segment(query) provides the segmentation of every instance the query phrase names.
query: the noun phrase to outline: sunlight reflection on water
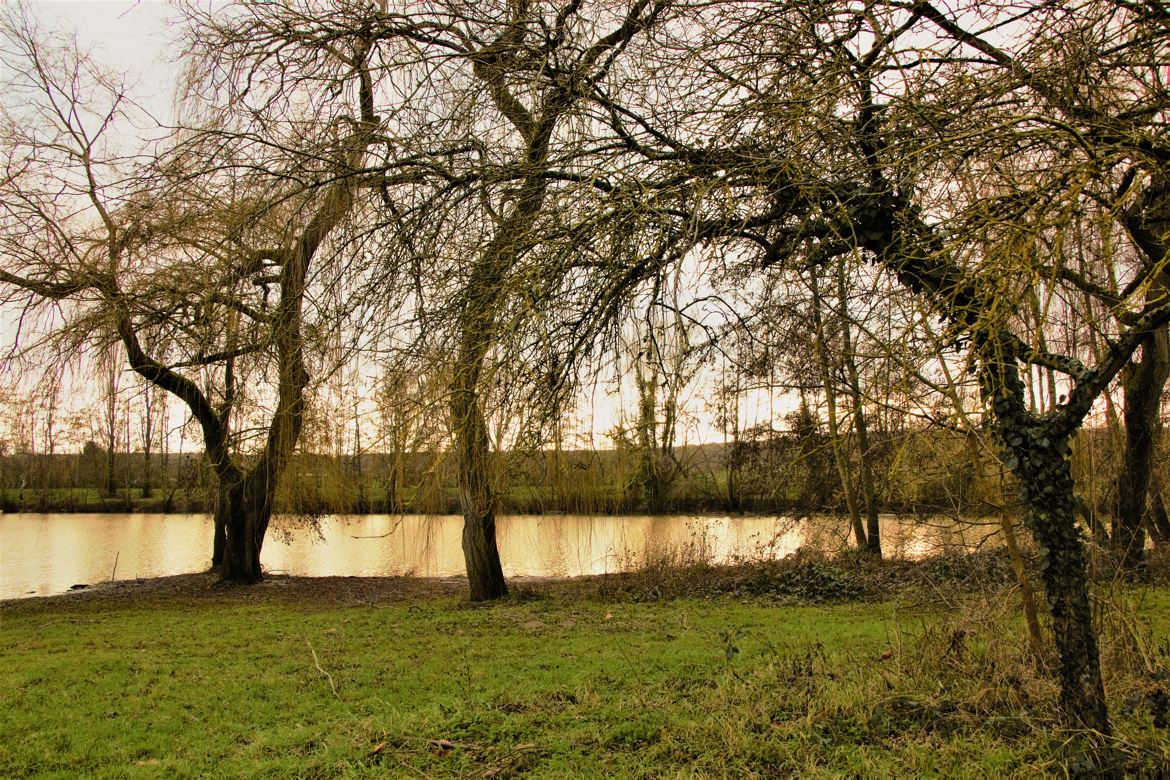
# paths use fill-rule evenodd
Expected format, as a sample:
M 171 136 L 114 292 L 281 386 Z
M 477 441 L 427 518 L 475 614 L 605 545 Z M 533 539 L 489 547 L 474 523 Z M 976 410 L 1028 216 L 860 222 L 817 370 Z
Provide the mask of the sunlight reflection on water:
M 502 516 L 498 522 L 498 543 L 507 576 L 575 576 L 627 570 L 646 562 L 697 558 L 719 564 L 737 559 L 782 558 L 805 544 L 835 552 L 847 543 L 848 521 L 827 517 L 799 520 L 788 517 L 697 515 L 653 516 Z M 211 519 L 204 515 L 118 514 L 0 514 L 0 599 L 65 592 L 73 584 L 194 572 L 206 569 L 210 557 Z M 461 516 L 339 516 L 322 517 L 315 530 L 303 519 L 276 518 L 261 559 L 268 571 L 303 576 L 377 576 L 382 575 L 453 576 L 462 575 Z M 945 549 L 968 549 L 983 543 L 996 526 L 958 524 L 946 519 L 927 524 L 886 514 L 882 519 L 883 545 L 888 556 L 915 558 Z

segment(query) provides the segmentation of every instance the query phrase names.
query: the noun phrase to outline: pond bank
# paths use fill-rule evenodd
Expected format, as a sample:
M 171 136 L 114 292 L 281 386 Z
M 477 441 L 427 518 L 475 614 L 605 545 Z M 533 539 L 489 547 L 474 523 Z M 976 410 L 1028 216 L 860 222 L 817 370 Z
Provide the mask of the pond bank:
M 723 565 L 674 559 L 653 561 L 634 571 L 573 577 L 521 576 L 508 578 L 511 589 L 516 597 L 605 598 L 623 601 L 646 601 L 724 596 L 756 597 L 790 603 L 872 602 L 924 592 L 935 594 L 1000 591 L 1013 585 L 1015 576 L 1002 549 L 973 554 L 936 555 L 922 560 L 874 560 L 850 552 L 832 558 L 814 550 L 800 550 L 794 555 L 779 560 L 762 560 Z M 439 596 L 464 597 L 466 577 L 373 576 L 369 577 L 334 576 L 310 577 L 271 573 L 257 586 L 222 585 L 213 571 L 78 584 L 76 590 L 58 594 L 0 601 L 0 611 L 19 611 L 96 603 L 112 607 L 175 601 L 185 603 L 290 602 L 328 607 L 364 603 L 398 602 Z
M 969 554 L 949 553 L 917 559 L 874 559 L 850 550 L 833 557 L 815 549 L 802 549 L 783 559 L 746 561 L 725 565 L 675 558 L 653 560 L 633 571 L 571 577 L 517 576 L 508 579 L 513 599 L 549 598 L 602 599 L 630 602 L 727 597 L 754 598 L 790 605 L 881 602 L 930 603 L 936 608 L 948 608 L 965 599 L 975 597 L 1016 599 L 1017 579 L 1005 549 L 997 548 Z M 437 597 L 466 598 L 465 576 L 330 576 L 310 577 L 271 573 L 258 585 L 242 586 L 221 583 L 211 570 L 197 573 L 85 583 L 70 592 L 30 598 L 0 599 L 0 613 L 99 605 L 117 607 L 162 603 L 291 603 L 329 607 L 400 602 Z M 1170 587 L 1170 557 L 1160 551 L 1150 551 L 1145 568 L 1139 574 L 1122 577 L 1104 556 L 1095 557 L 1094 573 L 1099 587 Z M 1029 574 L 1038 583 L 1038 570 Z

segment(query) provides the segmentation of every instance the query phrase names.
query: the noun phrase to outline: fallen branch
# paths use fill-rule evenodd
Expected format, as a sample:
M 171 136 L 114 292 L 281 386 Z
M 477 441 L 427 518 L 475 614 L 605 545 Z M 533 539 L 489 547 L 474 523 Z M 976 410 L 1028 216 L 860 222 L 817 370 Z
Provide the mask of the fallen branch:
M 316 669 L 324 676 L 328 679 L 333 696 L 339 700 L 340 698 L 335 682 L 331 674 L 322 668 L 319 662 L 318 657 L 311 643 L 306 639 L 305 641 L 310 650 Z
M 389 531 L 383 534 L 371 535 L 349 535 L 355 539 L 381 539 L 393 535 L 401 524 L 401 520 L 399 519 Z

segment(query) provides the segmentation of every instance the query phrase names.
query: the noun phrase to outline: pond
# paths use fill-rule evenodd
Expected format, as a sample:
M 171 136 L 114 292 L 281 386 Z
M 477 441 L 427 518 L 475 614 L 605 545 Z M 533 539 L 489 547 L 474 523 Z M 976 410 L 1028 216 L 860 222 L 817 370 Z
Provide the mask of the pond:
M 781 558 L 808 544 L 831 551 L 844 546 L 849 523 L 839 518 L 821 517 L 799 520 L 787 517 L 696 515 L 656 516 L 557 515 L 502 516 L 498 522 L 498 542 L 506 575 L 567 577 L 627 570 L 654 560 L 703 559 L 717 564 L 741 558 Z M 212 527 L 207 515 L 119 514 L 0 514 L 0 599 L 60 593 L 75 585 L 204 571 L 209 563 Z M 462 576 L 461 516 L 324 516 L 315 525 L 298 518 L 275 518 L 263 551 L 262 563 L 269 572 L 305 576 Z M 927 525 L 915 520 L 882 516 L 883 543 L 887 555 L 916 558 L 936 550 L 977 546 L 995 531 L 995 526 L 958 524 L 944 519 Z

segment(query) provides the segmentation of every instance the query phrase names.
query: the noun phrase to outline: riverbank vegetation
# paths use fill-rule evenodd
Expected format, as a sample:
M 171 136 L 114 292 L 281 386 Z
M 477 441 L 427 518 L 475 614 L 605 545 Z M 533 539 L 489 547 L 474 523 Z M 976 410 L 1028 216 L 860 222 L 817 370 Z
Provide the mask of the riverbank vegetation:
M 677 473 L 652 507 L 637 474 L 641 456 L 636 448 L 498 453 L 495 463 L 499 508 L 510 514 L 623 514 L 745 511 L 776 514 L 848 514 L 847 490 L 832 463 L 832 452 L 823 428 L 745 432 L 739 443 L 676 446 Z M 21 452 L 0 455 L 0 512 L 211 512 L 215 507 L 214 477 L 201 454 L 169 453 L 146 469 L 142 452 L 114 453 L 114 492 L 105 490 L 106 450 L 93 446 L 78 454 Z M 339 456 L 300 452 L 289 458 L 289 478 L 278 489 L 274 504 L 279 514 L 459 514 L 458 490 L 452 465 L 442 450 L 401 455 L 373 452 Z M 1013 477 L 985 450 L 972 451 L 966 435 L 924 425 L 893 438 L 874 436 L 871 459 L 880 478 L 873 498 L 878 511 L 903 515 L 944 515 L 960 518 L 982 518 L 1014 504 L 1018 490 Z M 1084 430 L 1073 455 L 1074 473 L 1085 491 L 1087 516 L 1105 525 L 1117 514 L 1120 455 L 1110 430 Z M 1158 545 L 1170 539 L 1170 527 L 1150 521 L 1151 536 Z M 1155 477 L 1161 482 L 1166 459 L 1160 452 Z M 1161 493 L 1152 498 L 1153 508 L 1163 508 Z
M 0 773 L 13 777 L 32 775 L 232 776 L 657 777 L 681 773 L 706 777 L 885 775 L 1032 776 L 1042 773 L 1095 775 L 1112 771 L 1146 776 L 1170 770 L 1170 703 L 1164 686 L 1170 663 L 1170 591 L 1165 584 L 1100 584 L 1094 603 L 1102 628 L 1102 658 L 1117 735 L 1100 746 L 1081 740 L 1058 719 L 1058 688 L 1044 670 L 1053 658 L 1034 656 L 1023 638 L 1011 566 L 997 554 L 886 564 L 853 556 L 834 561 L 806 553 L 793 561 L 725 568 L 662 562 L 635 573 L 569 581 L 520 583 L 508 599 L 484 608 L 461 600 L 462 581 L 270 578 L 252 589 L 217 586 L 211 574 L 126 583 L 81 594 L 0 604 L 0 661 L 5 666 L 5 706 L 0 716 Z

